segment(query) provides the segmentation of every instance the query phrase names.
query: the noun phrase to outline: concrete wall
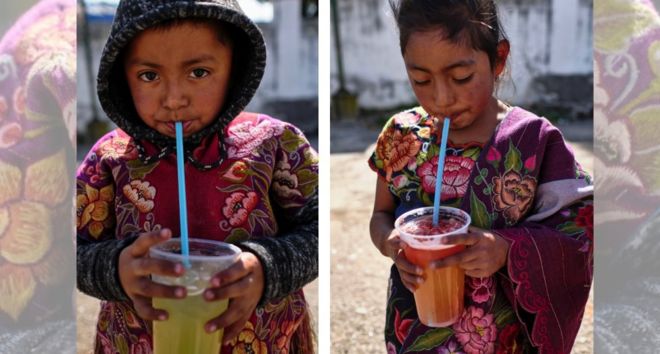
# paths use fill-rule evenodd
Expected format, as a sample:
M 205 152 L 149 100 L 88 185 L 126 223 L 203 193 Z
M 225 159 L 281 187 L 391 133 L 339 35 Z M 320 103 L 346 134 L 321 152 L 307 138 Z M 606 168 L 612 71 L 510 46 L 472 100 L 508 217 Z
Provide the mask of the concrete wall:
M 499 89 L 499 96 L 515 104 L 526 104 L 557 99 L 562 87 L 575 86 L 575 81 L 584 83 L 576 94 L 591 102 L 589 78 L 592 74 L 592 0 L 499 0 L 498 5 L 502 23 L 511 43 L 510 69 L 510 79 L 504 81 Z M 413 102 L 414 98 L 408 82 L 398 43 L 398 33 L 387 0 L 338 0 L 345 78 L 349 90 L 359 94 L 359 107 L 371 109 L 385 109 Z M 333 42 L 332 75 L 332 92 L 338 88 L 337 67 L 335 48 Z

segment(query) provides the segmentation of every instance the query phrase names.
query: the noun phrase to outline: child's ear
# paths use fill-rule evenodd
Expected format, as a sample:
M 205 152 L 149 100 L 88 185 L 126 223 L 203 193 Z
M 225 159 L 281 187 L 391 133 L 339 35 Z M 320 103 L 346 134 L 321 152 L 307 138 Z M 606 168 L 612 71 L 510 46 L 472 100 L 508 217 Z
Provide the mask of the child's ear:
M 504 39 L 499 42 L 497 46 L 497 59 L 495 65 L 494 72 L 496 77 L 499 77 L 505 69 L 506 63 L 510 49 L 510 45 L 508 40 Z

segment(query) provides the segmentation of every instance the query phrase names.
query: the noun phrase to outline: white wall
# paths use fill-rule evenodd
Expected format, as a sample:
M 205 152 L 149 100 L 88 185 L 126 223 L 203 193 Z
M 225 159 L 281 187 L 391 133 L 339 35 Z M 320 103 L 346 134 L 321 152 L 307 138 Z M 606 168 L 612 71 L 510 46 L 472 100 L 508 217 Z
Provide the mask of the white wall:
M 536 77 L 549 74 L 566 75 L 588 74 L 592 72 L 592 0 L 498 0 L 501 20 L 511 43 L 510 69 L 511 79 L 504 82 L 499 91 L 501 97 L 515 104 L 525 104 L 538 99 L 538 93 L 532 91 L 530 85 Z M 414 98 L 407 79 L 398 44 L 398 33 L 387 0 L 338 0 L 345 76 L 348 89 L 359 94 L 359 103 L 362 108 L 384 109 L 412 102 Z M 337 66 L 333 42 L 332 73 L 332 92 L 338 88 Z

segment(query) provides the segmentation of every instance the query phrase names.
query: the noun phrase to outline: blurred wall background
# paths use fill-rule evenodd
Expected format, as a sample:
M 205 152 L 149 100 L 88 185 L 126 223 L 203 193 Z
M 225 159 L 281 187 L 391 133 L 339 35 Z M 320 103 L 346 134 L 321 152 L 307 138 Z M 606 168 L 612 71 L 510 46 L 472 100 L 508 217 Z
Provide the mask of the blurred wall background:
M 499 15 L 511 44 L 511 53 L 509 59 L 509 77 L 503 81 L 498 93 L 500 98 L 517 105 L 521 105 L 531 109 L 535 112 L 559 119 L 590 119 L 593 105 L 592 86 L 593 63 L 592 52 L 592 0 L 498 0 Z M 335 21 L 338 25 L 339 37 L 333 31 L 332 42 L 332 91 L 335 95 L 333 118 L 338 119 L 347 115 L 337 111 L 337 93 L 349 94 L 355 97 L 359 111 L 379 111 L 414 105 L 415 99 L 409 84 L 398 43 L 398 31 L 387 0 L 332 0 L 337 10 Z M 339 61 L 341 61 L 344 77 L 340 79 Z M 337 39 L 340 43 L 341 53 L 337 52 Z M 344 90 L 340 87 L 342 79 L 345 84 Z

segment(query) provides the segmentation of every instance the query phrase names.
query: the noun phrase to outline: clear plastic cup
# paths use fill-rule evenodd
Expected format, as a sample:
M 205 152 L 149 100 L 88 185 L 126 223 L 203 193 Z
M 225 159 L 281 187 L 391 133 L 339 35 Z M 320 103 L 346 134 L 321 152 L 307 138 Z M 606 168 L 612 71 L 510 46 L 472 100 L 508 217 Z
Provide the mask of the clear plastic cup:
M 236 246 L 223 242 L 199 239 L 189 239 L 189 256 L 190 268 L 186 268 L 183 277 L 172 277 L 153 275 L 151 279 L 160 284 L 183 286 L 187 288 L 187 297 L 183 299 L 152 298 L 154 308 L 166 310 L 169 314 L 169 318 L 164 321 L 153 321 L 153 345 L 155 354 L 175 354 L 184 353 L 215 354 L 219 353 L 223 334 L 223 330 L 216 331 L 210 334 L 205 331 L 204 327 L 205 323 L 221 314 L 227 309 L 228 299 L 217 301 L 207 302 L 202 295 L 203 291 L 209 287 L 209 282 L 212 276 L 232 265 L 237 259 L 241 250 Z M 165 259 L 174 262 L 183 263 L 183 255 L 181 254 L 180 239 L 176 238 L 154 246 L 150 250 L 150 258 Z
M 404 253 L 406 258 L 411 262 L 421 267 L 426 275 L 425 281 L 415 290 L 414 296 L 419 319 L 425 325 L 431 327 L 446 327 L 451 325 L 462 315 L 464 304 L 464 271 L 457 266 L 451 266 L 434 269 L 429 267 L 430 262 L 455 254 L 464 249 L 464 245 L 446 245 L 441 243 L 442 237 L 453 234 L 466 233 L 471 221 L 470 215 L 460 209 L 449 207 L 441 207 L 439 211 L 439 225 L 452 218 L 455 225 L 453 230 L 441 233 L 437 232 L 429 232 L 418 226 L 422 224 L 433 223 L 428 218 L 432 219 L 433 207 L 425 207 L 406 212 L 395 221 L 395 227 L 398 231 L 400 237 L 408 246 Z

